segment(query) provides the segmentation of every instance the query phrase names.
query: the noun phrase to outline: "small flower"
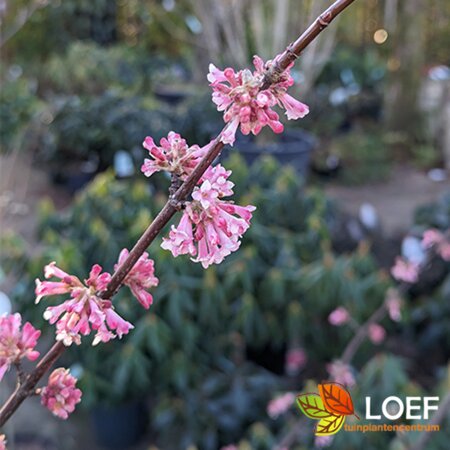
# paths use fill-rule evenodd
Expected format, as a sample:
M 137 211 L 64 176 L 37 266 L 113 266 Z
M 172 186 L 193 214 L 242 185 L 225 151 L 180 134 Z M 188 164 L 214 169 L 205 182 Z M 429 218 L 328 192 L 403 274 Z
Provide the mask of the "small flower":
M 314 446 L 317 448 L 323 448 L 328 447 L 332 444 L 334 437 L 335 436 L 330 435 L 328 436 L 315 436 L 314 442 Z
M 330 324 L 336 326 L 340 326 L 349 322 L 350 318 L 350 315 L 346 308 L 342 307 L 339 307 L 332 311 L 328 317 L 328 320 Z
M 375 344 L 379 344 L 385 339 L 386 333 L 385 329 L 381 326 L 378 324 L 374 323 L 369 325 L 368 330 L 368 335 L 370 340 Z
M 387 291 L 385 302 L 385 305 L 387 309 L 389 316 L 393 321 L 398 322 L 401 320 L 401 309 L 402 301 L 399 295 L 397 290 L 392 288 Z
M 77 379 L 71 375 L 69 369 L 59 368 L 53 371 L 49 377 L 47 386 L 42 389 L 41 394 L 41 403 L 51 411 L 56 416 L 65 420 L 75 409 L 76 404 L 80 402 L 82 394 L 81 390 L 76 388 Z
M 351 387 L 355 385 L 355 379 L 353 375 L 351 367 L 339 360 L 336 360 L 331 363 L 327 364 L 327 370 L 332 380 L 345 386 Z
M 291 376 L 297 375 L 300 371 L 305 365 L 307 361 L 307 356 L 303 348 L 293 348 L 289 349 L 286 355 L 286 359 L 285 366 L 287 374 Z
M 283 73 L 278 75 L 277 81 L 265 90 L 260 90 L 263 84 L 266 71 L 273 62 L 269 61 L 265 64 L 260 57 L 255 56 L 253 60 L 255 68 L 253 72 L 247 69 L 236 72 L 230 67 L 222 71 L 210 63 L 209 72 L 207 78 L 213 90 L 212 99 L 217 106 L 218 111 L 224 111 L 224 120 L 227 124 L 221 136 L 221 141 L 226 144 L 234 145 L 236 131 L 239 126 L 243 134 L 247 135 L 251 133 L 257 135 L 264 126 L 268 126 L 276 133 L 282 133 L 284 128 L 276 112 L 271 109 L 276 105 L 285 109 L 288 120 L 301 118 L 308 114 L 309 107 L 295 99 L 287 93 L 287 89 L 294 84 L 290 71 L 292 65 L 286 69 Z
M 150 137 L 146 137 L 143 143 L 144 148 L 148 150 L 152 159 L 145 159 L 141 169 L 145 176 L 149 177 L 159 171 L 166 171 L 178 175 L 181 179 L 185 179 L 193 170 L 204 155 L 208 146 L 201 148 L 197 145 L 189 147 L 184 139 L 177 133 L 170 131 L 167 138 L 161 138 L 159 147 L 155 145 L 154 140 Z
M 6 437 L 4 434 L 1 434 L 0 437 L 0 450 L 7 450 L 6 445 L 7 442 Z
M 440 257 L 446 261 L 450 261 L 450 242 L 443 233 L 438 230 L 434 229 L 429 229 L 424 232 L 422 240 L 422 246 L 427 249 L 434 248 L 436 252 Z
M 177 228 L 173 225 L 168 238 L 164 238 L 161 247 L 172 252 L 174 257 L 184 254 L 190 254 L 195 262 L 200 262 L 205 269 L 212 264 L 218 264 L 228 255 L 239 248 L 240 242 L 239 240 L 249 227 L 251 218 L 255 207 L 250 205 L 245 207 L 236 205 L 230 201 L 225 201 L 221 198 L 232 194 L 233 183 L 227 180 L 232 171 L 226 171 L 222 166 L 218 165 L 207 170 L 200 181 L 200 185 L 195 188 L 192 194 L 193 200 L 187 204 Z
M 148 309 L 153 302 L 153 296 L 146 290 L 158 286 L 159 280 L 154 274 L 154 261 L 150 259 L 148 253 L 144 252 L 140 257 L 126 277 L 123 283 L 129 287 L 133 294 L 145 309 Z M 128 249 L 123 249 L 119 256 L 118 263 L 114 267 L 114 271 L 125 261 L 129 254 Z
M 99 293 L 105 291 L 111 278 L 109 273 L 102 273 L 102 267 L 96 264 L 92 267 L 89 277 L 83 284 L 77 277 L 68 274 L 60 269 L 53 262 L 45 267 L 45 278 L 56 277 L 62 281 L 44 281 L 36 280 L 36 304 L 44 296 L 63 294 L 69 294 L 71 298 L 56 306 L 49 306 L 44 313 L 44 318 L 52 324 L 56 323 L 56 339 L 63 342 L 66 347 L 74 343 L 78 346 L 81 342 L 81 335 L 89 335 L 92 330 L 97 331 L 93 341 L 93 345 L 110 340 L 128 333 L 130 329 L 134 328 L 132 324 L 124 320 L 115 312 L 111 300 L 100 298 Z
M 267 412 L 269 416 L 273 419 L 275 419 L 286 412 L 293 404 L 295 401 L 295 395 L 292 393 L 286 393 L 279 396 L 270 401 L 267 407 Z
M 25 323 L 21 329 L 22 318 L 18 312 L 14 314 L 0 316 L 0 380 L 13 364 L 20 362 L 21 359 L 26 358 L 31 361 L 35 361 L 39 356 L 39 352 L 35 350 L 41 331 L 34 328 L 29 322 Z
M 391 274 L 396 280 L 401 281 L 408 283 L 415 283 L 418 281 L 419 273 L 419 268 L 418 264 L 409 261 L 401 257 L 397 257 L 395 264 L 391 269 Z
M 209 180 L 205 180 L 202 184 L 200 188 L 196 190 L 192 193 L 192 198 L 198 201 L 204 209 L 208 208 L 214 203 L 218 196 L 218 192 L 214 189 L 213 190 Z
M 450 242 L 448 241 L 446 241 L 442 243 L 441 244 L 438 251 L 438 252 L 442 259 L 446 261 L 450 261 Z
M 423 234 L 422 241 L 422 246 L 427 249 L 432 247 L 441 243 L 443 238 L 443 235 L 439 230 L 435 229 L 428 229 L 430 230 L 426 230 Z
M 238 447 L 236 445 L 232 444 L 228 445 L 223 447 L 222 446 L 220 450 L 238 450 Z

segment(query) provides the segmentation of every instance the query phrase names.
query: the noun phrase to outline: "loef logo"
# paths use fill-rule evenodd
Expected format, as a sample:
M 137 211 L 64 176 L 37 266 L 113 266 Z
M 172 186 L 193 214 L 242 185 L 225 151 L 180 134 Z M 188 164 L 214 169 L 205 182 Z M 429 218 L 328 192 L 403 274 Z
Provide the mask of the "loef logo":
M 310 418 L 318 421 L 314 431 L 316 436 L 327 436 L 335 434 L 343 427 L 346 416 L 355 416 L 359 421 L 359 417 L 355 413 L 352 399 L 350 393 L 342 385 L 332 382 L 326 382 L 318 385 L 319 394 L 315 393 L 300 394 L 296 399 L 296 404 L 303 414 Z M 385 399 L 381 406 L 381 414 L 372 413 L 371 397 L 366 397 L 366 408 L 365 419 L 378 421 L 383 418 L 389 421 L 396 421 L 406 413 L 406 420 L 429 420 L 431 410 L 438 410 L 439 397 L 406 397 L 406 403 L 396 396 L 390 396 Z M 390 425 L 385 423 L 378 425 L 368 423 L 360 425 L 345 425 L 344 430 L 349 431 L 372 432 L 377 431 L 439 431 L 441 426 L 433 424 L 396 424 Z
M 341 385 L 337 383 L 329 382 L 318 385 L 319 394 L 313 393 L 308 393 L 299 395 L 296 400 L 297 405 L 303 414 L 312 419 L 320 421 L 316 424 L 315 435 L 320 436 L 327 436 L 337 433 L 342 427 L 345 421 L 345 417 L 349 415 L 353 415 L 359 418 L 354 411 L 353 402 L 350 393 Z

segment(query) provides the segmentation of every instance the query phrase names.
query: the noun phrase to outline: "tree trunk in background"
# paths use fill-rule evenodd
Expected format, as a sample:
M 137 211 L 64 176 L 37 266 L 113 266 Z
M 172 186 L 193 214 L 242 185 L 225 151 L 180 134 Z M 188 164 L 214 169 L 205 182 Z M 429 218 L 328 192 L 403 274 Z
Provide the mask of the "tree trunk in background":
M 386 126 L 389 130 L 408 133 L 412 131 L 420 130 L 420 115 L 418 111 L 418 94 L 420 89 L 421 73 L 424 57 L 423 23 L 424 19 L 423 11 L 425 0 L 406 0 L 398 2 L 397 21 L 397 26 L 391 36 L 393 43 L 393 56 L 388 63 L 388 84 L 385 93 L 384 105 Z

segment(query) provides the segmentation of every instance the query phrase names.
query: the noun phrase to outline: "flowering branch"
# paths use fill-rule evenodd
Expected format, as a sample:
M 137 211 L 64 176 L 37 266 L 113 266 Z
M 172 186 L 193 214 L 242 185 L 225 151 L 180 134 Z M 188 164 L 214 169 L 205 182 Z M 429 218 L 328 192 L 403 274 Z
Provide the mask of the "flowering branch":
M 350 364 L 362 343 L 364 342 L 367 336 L 370 325 L 377 323 L 384 318 L 387 312 L 387 308 L 384 302 L 369 318 L 358 330 L 346 346 L 341 359 L 340 360 L 346 365 Z
M 225 110 L 224 119 L 228 123 L 216 139 L 202 149 L 190 147 L 191 153 L 183 154 L 185 142 L 177 134 L 169 133 L 168 139 L 161 140 L 161 147 L 156 147 L 151 138 L 146 138 L 144 145 L 155 160 L 146 160 L 142 169 L 147 176 L 158 170 L 167 170 L 172 172 L 174 182 L 168 201 L 129 253 L 123 251 L 113 274 L 101 273 L 101 266 L 93 266 L 89 279 L 84 284 L 77 278 L 67 274 L 52 264 L 46 267 L 46 278 L 57 277 L 62 281 L 38 281 L 36 292 L 38 296 L 37 301 L 43 296 L 70 292 L 71 299 L 56 307 L 47 308 L 45 317 L 52 323 L 57 322 L 57 341 L 39 362 L 34 370 L 24 378 L 0 410 L 0 427 L 6 422 L 28 396 L 33 395 L 39 381 L 72 342 L 79 343 L 80 334 L 89 334 L 91 328 L 98 331 L 93 343 L 101 341 L 105 342 L 115 337 L 111 330 L 115 331 L 119 337 L 128 332 L 132 325 L 120 318 L 113 310 L 111 299 L 123 284 L 127 284 L 144 307 L 148 308 L 151 302 L 151 294 L 141 292 L 144 272 L 133 275 L 138 265 L 144 266 L 150 262 L 146 250 L 191 194 L 195 201 L 183 220 L 187 223 L 172 229 L 170 238 L 164 242 L 163 247 L 171 250 L 174 256 L 184 253 L 197 254 L 197 249 L 193 246 L 194 239 L 199 245 L 197 260 L 206 267 L 210 264 L 220 262 L 225 256 L 239 247 L 238 239 L 247 228 L 253 206 L 242 207 L 220 199 L 224 196 L 230 195 L 232 183 L 226 180 L 230 174 L 220 166 L 208 170 L 227 142 L 233 144 L 235 131 L 240 123 L 242 132 L 256 134 L 267 124 L 276 132 L 283 131 L 277 115 L 271 108 L 276 104 L 285 108 L 289 119 L 302 118 L 308 111 L 306 106 L 289 96 L 286 91 L 293 81 L 288 72 L 295 60 L 301 53 L 333 19 L 355 0 L 337 0 L 293 43 L 280 55 L 265 65 L 260 58 L 255 58 L 256 72 L 242 71 L 236 74 L 231 68 L 223 72 L 213 67 L 208 78 L 214 91 L 213 98 L 221 111 Z M 50 375 L 49 384 L 43 391 L 42 402 L 52 410 L 54 414 L 64 418 L 73 410 L 81 395 L 68 371 L 57 369 Z M 55 407 L 54 397 L 63 391 L 69 392 L 62 409 L 59 404 Z M 205 232 L 210 239 L 207 246 L 215 248 L 215 253 L 205 253 Z M 232 92 L 235 87 L 241 88 L 238 94 Z M 185 247 L 173 248 L 174 242 Z M 173 192 L 182 178 L 184 182 Z M 207 172 L 209 179 L 202 181 Z M 204 216 L 209 222 L 204 225 Z M 231 87 L 222 83 L 229 82 Z M 192 237 L 192 226 L 195 231 Z

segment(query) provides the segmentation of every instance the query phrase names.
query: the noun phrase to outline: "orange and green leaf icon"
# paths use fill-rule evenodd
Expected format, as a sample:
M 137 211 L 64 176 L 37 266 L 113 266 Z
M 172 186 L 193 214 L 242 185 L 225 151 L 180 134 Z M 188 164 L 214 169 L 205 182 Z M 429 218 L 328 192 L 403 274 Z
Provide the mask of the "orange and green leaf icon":
M 346 415 L 355 415 L 352 399 L 348 391 L 342 385 L 335 383 L 323 383 L 318 385 L 320 395 L 313 393 L 302 394 L 297 397 L 296 402 L 301 412 L 309 418 L 314 419 L 319 421 L 315 429 L 316 436 L 325 436 L 337 433 L 342 427 L 345 421 Z

